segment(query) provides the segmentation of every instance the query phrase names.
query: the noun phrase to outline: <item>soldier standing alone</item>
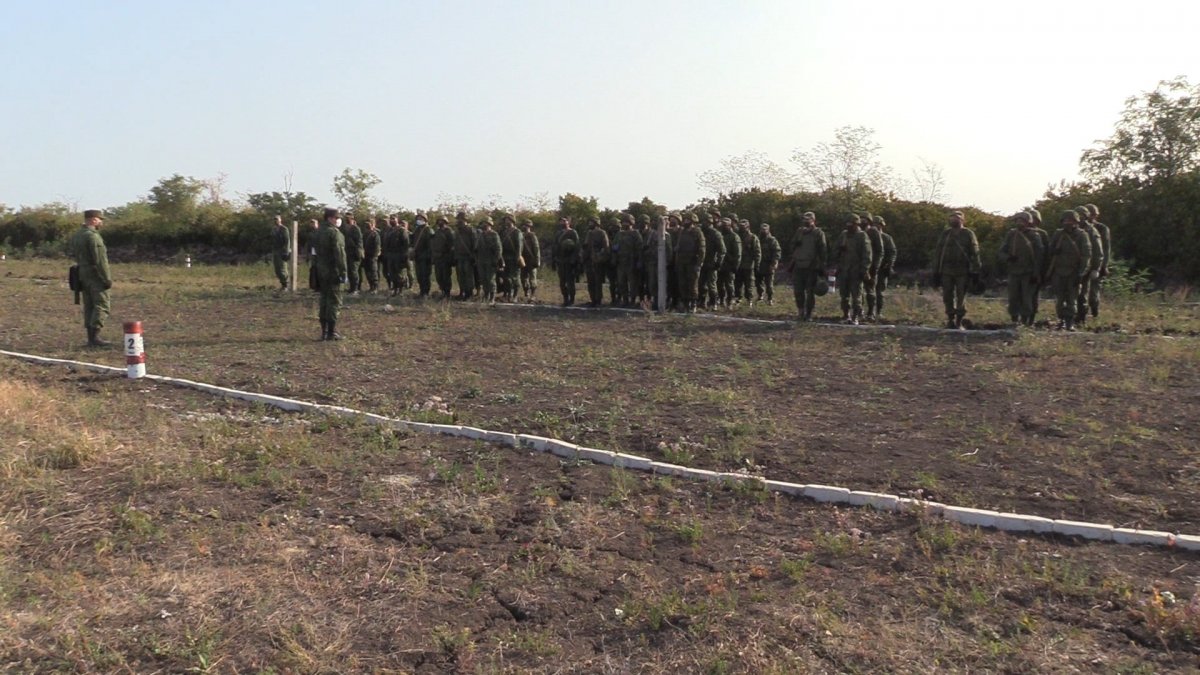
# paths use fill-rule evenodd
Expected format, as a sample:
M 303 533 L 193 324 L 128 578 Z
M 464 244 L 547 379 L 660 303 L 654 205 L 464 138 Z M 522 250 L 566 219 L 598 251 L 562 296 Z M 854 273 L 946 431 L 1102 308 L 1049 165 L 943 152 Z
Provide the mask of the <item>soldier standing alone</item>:
M 934 270 L 935 278 L 940 278 L 944 308 L 947 318 L 947 328 L 963 328 L 963 319 L 966 313 L 965 297 L 970 277 L 979 274 L 981 265 L 978 243 L 975 233 L 964 226 L 965 218 L 961 211 L 956 211 L 951 214 L 949 226 L 943 230 L 938 240 L 934 255 Z
M 559 219 L 560 230 L 557 235 L 554 244 L 554 261 L 559 281 L 563 307 L 574 305 L 580 251 L 579 233 L 572 229 L 570 218 L 564 216 Z
M 85 210 L 84 223 L 68 242 L 67 251 L 74 259 L 78 268 L 79 293 L 82 297 L 83 322 L 87 333 L 89 347 L 107 347 L 109 343 L 99 338 L 99 333 L 110 310 L 109 293 L 112 283 L 105 244 L 98 230 L 103 224 L 102 212 L 98 210 Z
M 812 211 L 803 213 L 801 227 L 797 229 L 791 244 L 790 263 L 792 267 L 794 295 L 800 321 L 811 321 L 815 303 L 815 289 L 817 283 L 826 283 L 821 277 L 825 274 L 828 253 L 826 237 L 823 231 L 816 227 L 815 215 Z
M 322 341 L 343 339 L 336 329 L 342 303 L 341 287 L 347 276 L 347 260 L 345 238 L 338 226 L 338 209 L 326 208 L 324 214 L 325 220 L 316 237 L 316 265 L 320 296 L 319 318 L 322 329 Z
M 280 284 L 280 290 L 287 290 L 289 278 L 288 264 L 290 263 L 291 251 L 291 232 L 283 223 L 282 216 L 276 215 L 274 221 L 274 225 L 272 229 L 272 256 L 275 275 Z

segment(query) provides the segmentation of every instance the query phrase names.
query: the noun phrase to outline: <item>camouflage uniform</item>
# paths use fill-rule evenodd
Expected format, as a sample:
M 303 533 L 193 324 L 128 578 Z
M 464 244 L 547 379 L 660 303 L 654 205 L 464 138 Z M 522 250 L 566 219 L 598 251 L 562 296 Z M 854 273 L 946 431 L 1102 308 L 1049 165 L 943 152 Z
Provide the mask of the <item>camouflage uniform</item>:
M 430 255 L 438 286 L 444 299 L 450 297 L 452 286 L 452 269 L 455 265 L 456 237 L 455 232 L 449 227 L 447 218 L 439 218 L 437 228 L 430 238 Z
M 695 225 L 696 216 L 689 214 L 685 217 L 686 225 L 679 233 L 675 245 L 675 262 L 678 278 L 680 301 L 684 310 L 690 312 L 695 310 L 697 301 L 699 274 L 706 258 L 706 237 Z
M 762 259 L 756 271 L 755 284 L 757 300 L 761 301 L 765 298 L 768 304 L 773 304 L 773 299 L 776 273 L 782 254 L 781 245 L 777 238 L 772 235 L 768 223 L 763 223 L 760 228 L 761 236 Z
M 495 304 L 497 272 L 506 269 L 505 248 L 499 233 L 492 229 L 493 222 L 490 217 L 483 220 L 476 252 L 480 275 L 480 283 L 482 287 L 483 301 Z
M 718 301 L 722 306 L 731 307 L 735 297 L 735 279 L 741 264 L 742 254 L 741 240 L 734 228 L 732 219 L 726 218 L 722 220 L 721 234 L 725 247 L 725 257 L 719 271 L 718 288 Z
M 82 301 L 83 322 L 87 333 L 89 346 L 106 346 L 110 344 L 97 337 L 110 311 L 109 290 L 112 286 L 112 282 L 105 243 L 96 228 L 102 223 L 101 213 L 96 210 L 86 210 L 85 223 L 68 241 L 67 252 L 75 261 L 78 268 L 79 291 Z
M 336 331 L 336 327 L 342 305 L 342 285 L 347 278 L 348 268 L 346 245 L 344 234 L 335 224 L 337 213 L 335 209 L 326 212 L 326 223 L 320 228 L 316 242 L 316 264 L 320 295 L 319 319 L 322 326 L 322 340 L 336 340 L 342 338 Z
M 578 232 L 570 227 L 569 222 L 564 218 L 562 222 L 563 228 L 557 234 L 553 248 L 556 270 L 559 280 L 563 306 L 570 306 L 574 304 L 576 285 L 581 248 Z
M 705 258 L 701 270 L 699 303 L 707 308 L 715 307 L 718 303 L 720 295 L 719 282 L 719 273 L 727 253 L 723 235 L 710 220 L 705 220 L 701 229 L 705 242 Z
M 1087 233 L 1091 249 L 1088 272 L 1081 281 L 1079 293 L 1077 300 L 1076 322 L 1082 324 L 1087 320 L 1090 302 L 1094 298 L 1098 313 L 1099 297 L 1100 271 L 1104 265 L 1105 255 L 1104 243 L 1099 232 L 1090 221 L 1090 211 L 1085 207 L 1077 207 L 1076 212 L 1080 220 L 1079 228 Z
M 524 297 L 530 300 L 535 299 L 537 287 L 537 272 L 541 265 L 541 251 L 540 242 L 533 229 L 533 222 L 527 219 L 524 223 L 522 256 L 526 264 L 521 268 L 520 277 L 521 286 Z
M 612 218 L 604 229 L 610 246 L 608 259 L 604 266 L 604 275 L 609 287 L 611 305 L 618 305 L 621 291 L 618 285 L 618 262 L 616 252 L 619 242 L 620 222 L 618 218 Z
M 1056 313 L 1059 320 L 1058 326 L 1067 330 L 1075 330 L 1076 305 L 1082 280 L 1089 274 L 1093 255 L 1090 238 L 1086 231 L 1080 228 L 1078 215 L 1073 211 L 1066 211 L 1059 220 L 1062 226 L 1051 238 L 1048 254 L 1050 260 L 1047 269 L 1056 301 Z
M 623 306 L 631 306 L 640 293 L 640 283 L 637 273 L 637 268 L 641 261 L 642 256 L 643 240 L 638 231 L 632 229 L 632 222 L 628 220 L 623 223 L 619 232 L 616 253 L 618 274 L 617 293 Z
M 417 284 L 419 297 L 426 297 L 431 293 L 433 265 L 432 250 L 431 244 L 435 229 L 430 224 L 417 221 L 416 231 L 411 236 L 412 245 L 410 249 L 415 262 Z
M 874 283 L 875 293 L 874 313 L 873 318 L 877 319 L 881 317 L 884 301 L 884 292 L 887 288 L 889 279 L 893 272 L 898 252 L 893 238 L 885 230 L 886 223 L 880 215 L 873 216 L 873 221 L 878 229 L 882 243 L 883 254 L 879 269 Z
M 379 279 L 378 262 L 381 252 L 381 234 L 375 226 L 375 220 L 369 220 L 367 231 L 363 233 L 363 246 L 364 256 L 361 263 L 362 274 L 366 279 L 371 293 L 377 292 Z
M 635 271 L 637 290 L 634 301 L 651 300 L 654 292 L 650 287 L 658 281 L 649 281 L 648 256 L 646 247 L 650 239 L 652 230 L 650 226 L 651 220 L 649 215 L 644 214 L 638 218 L 638 227 L 634 229 L 640 237 L 643 245 L 641 255 L 635 264 Z M 657 232 L 657 228 L 653 228 L 653 232 Z
M 1033 302 L 1032 320 L 1035 321 L 1039 308 L 1041 291 L 1049 282 L 1047 271 L 1050 257 L 1049 250 L 1050 237 L 1046 230 L 1041 227 L 1043 221 L 1040 212 L 1033 208 L 1027 208 L 1026 212 L 1031 214 L 1033 226 L 1031 230 L 1041 242 L 1043 251 L 1043 260 L 1042 267 L 1038 272 L 1038 283 L 1032 298 Z
M 867 275 L 864 279 L 863 287 L 866 301 L 866 320 L 874 320 L 876 311 L 875 307 L 877 295 L 877 284 L 879 277 L 879 271 L 882 265 L 884 250 L 882 234 L 871 214 L 867 213 L 861 216 L 864 231 L 867 235 L 871 245 L 872 256 Z
M 750 230 L 750 224 L 748 220 L 741 220 L 739 231 L 739 238 L 743 252 L 735 278 L 735 302 L 747 301 L 749 305 L 753 300 L 754 279 L 757 269 L 761 262 L 762 256 L 761 242 L 758 236 Z
M 1043 265 L 1044 250 L 1040 240 L 1032 228 L 1032 216 L 1026 212 L 1020 212 L 1012 218 L 1018 222 L 1018 227 L 1009 230 L 999 252 L 1000 260 L 1007 265 L 1008 281 L 1008 310 L 1012 322 L 1029 326 L 1033 326 L 1034 302 Z
M 815 215 L 811 212 L 806 212 L 803 217 L 805 222 L 796 232 L 791 243 L 790 252 L 790 264 L 792 268 L 795 301 L 800 320 L 810 321 L 815 305 L 815 288 L 817 283 L 825 283 L 822 277 L 825 273 L 828 256 L 828 249 L 825 234 L 821 229 L 815 226 Z
M 281 218 L 277 217 L 272 230 L 272 253 L 274 272 L 280 284 L 281 289 L 287 290 L 289 278 L 289 267 L 291 252 L 291 232 L 283 223 Z
M 348 288 L 350 295 L 357 295 L 360 289 L 359 267 L 364 256 L 363 235 L 354 218 L 350 218 L 348 223 L 344 228 L 344 236 L 346 253 Z
M 962 212 L 955 212 L 952 216 L 952 225 L 943 230 L 937 243 L 934 256 L 934 273 L 939 275 L 943 292 L 943 304 L 950 328 L 961 328 L 963 318 L 966 314 L 965 297 L 970 277 L 979 273 L 981 264 L 977 239 L 973 231 L 962 225 L 963 217 Z
M 476 284 L 476 267 L 479 232 L 466 222 L 466 216 L 465 212 L 459 212 L 456 217 L 454 245 L 455 264 L 459 289 L 459 300 L 465 300 L 470 298 L 475 294 Z
M 502 277 L 504 281 L 504 298 L 511 301 L 516 299 L 519 285 L 521 270 L 524 266 L 523 254 L 524 244 L 524 236 L 515 224 L 515 219 L 511 216 L 505 216 L 506 227 L 501 238 L 503 250 L 503 264 Z
M 1100 266 L 1095 279 L 1089 283 L 1088 294 L 1088 305 L 1092 317 L 1097 317 L 1100 304 L 1100 288 L 1103 279 L 1109 275 L 1109 263 L 1112 256 L 1111 231 L 1109 227 L 1098 220 L 1099 212 L 1098 207 L 1093 204 L 1087 204 L 1084 208 L 1088 210 L 1089 217 L 1088 221 L 1097 234 L 1095 241 L 1099 243 L 1102 249 L 1102 253 L 1100 257 Z
M 837 245 L 837 283 L 844 321 L 854 324 L 858 324 L 862 316 L 862 290 L 863 280 L 869 273 L 873 253 L 868 235 L 860 227 L 860 218 L 856 215 L 848 216 L 846 229 L 841 233 Z
M 586 236 L 582 253 L 582 257 L 586 275 L 591 307 L 597 307 L 603 302 L 603 287 L 607 274 L 611 252 L 608 235 L 594 218 L 590 224 L 590 228 Z

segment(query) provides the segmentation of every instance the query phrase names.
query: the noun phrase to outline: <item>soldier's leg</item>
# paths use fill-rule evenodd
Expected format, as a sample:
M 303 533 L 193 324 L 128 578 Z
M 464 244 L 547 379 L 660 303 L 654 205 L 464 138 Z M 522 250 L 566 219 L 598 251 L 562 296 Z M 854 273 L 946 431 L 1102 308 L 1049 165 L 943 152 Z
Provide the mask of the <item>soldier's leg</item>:
M 794 269 L 792 277 L 794 300 L 799 318 L 803 318 L 805 314 L 805 294 L 804 279 L 806 270 Z
M 1101 279 L 1093 279 L 1089 285 L 1089 292 L 1088 301 L 1091 317 L 1097 317 L 1100 305 L 1101 283 Z
M 955 286 L 954 276 L 943 273 L 942 278 L 942 296 L 944 311 L 948 321 L 948 327 L 955 328 L 955 302 L 954 298 Z
M 764 291 L 768 304 L 773 304 L 774 288 L 775 289 L 777 266 L 768 266 L 765 271 L 762 280 Z
M 1081 323 L 1086 320 L 1088 308 L 1087 302 L 1090 291 L 1090 287 L 1093 282 L 1089 274 L 1084 276 L 1083 280 L 1079 284 L 1078 294 L 1076 304 L 1076 310 L 1075 319 Z
M 1021 285 L 1021 275 L 1010 274 L 1008 277 L 1007 300 L 1007 306 L 1009 315 L 1012 322 L 1019 323 L 1023 317 L 1022 308 L 1023 289 Z
M 965 301 L 969 275 L 959 275 L 955 277 L 955 314 L 957 318 L 957 322 L 961 326 L 962 320 L 965 316 L 966 312 Z
M 839 274 L 837 281 L 838 292 L 840 297 L 840 304 L 844 320 L 849 319 L 852 306 L 851 297 L 851 284 L 850 280 L 851 274 L 847 272 Z
M 889 278 L 885 275 L 877 278 L 875 284 L 875 304 L 874 315 L 877 319 L 881 317 L 884 303 L 884 292 L 886 291 Z
M 811 320 L 815 308 L 816 296 L 815 292 L 817 284 L 822 284 L 827 282 L 822 278 L 823 271 L 819 270 L 806 270 L 804 285 L 804 299 L 805 305 L 804 312 L 806 320 Z
M 875 306 L 875 300 L 874 277 L 869 281 L 864 280 L 862 284 L 866 302 L 867 312 L 867 318 L 871 318 L 874 314 Z
M 864 282 L 861 274 L 854 274 L 850 280 L 851 286 L 851 296 L 853 315 L 854 319 L 861 319 L 863 311 L 863 288 Z

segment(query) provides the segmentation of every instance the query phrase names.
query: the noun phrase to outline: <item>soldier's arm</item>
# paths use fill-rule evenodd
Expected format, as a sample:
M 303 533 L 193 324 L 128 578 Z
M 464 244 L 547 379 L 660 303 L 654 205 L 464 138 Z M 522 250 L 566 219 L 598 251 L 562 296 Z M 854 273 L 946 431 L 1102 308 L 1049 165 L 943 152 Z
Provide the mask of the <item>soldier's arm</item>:
M 107 289 L 111 287 L 112 283 L 107 257 L 106 250 L 100 235 L 93 236 L 89 244 L 89 256 L 91 258 L 102 285 Z

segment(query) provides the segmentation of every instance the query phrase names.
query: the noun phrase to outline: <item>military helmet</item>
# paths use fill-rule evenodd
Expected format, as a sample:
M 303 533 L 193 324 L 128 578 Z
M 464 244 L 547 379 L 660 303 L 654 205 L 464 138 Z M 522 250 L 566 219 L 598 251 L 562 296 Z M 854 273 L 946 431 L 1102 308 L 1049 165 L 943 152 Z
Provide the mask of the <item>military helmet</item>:
M 677 223 L 680 222 L 681 218 L 679 214 L 675 213 L 672 213 L 667 216 L 669 220 Z M 688 215 L 691 216 L 691 214 Z
M 684 217 L 685 222 L 694 223 L 698 221 L 696 214 L 688 212 Z
M 850 223 L 857 224 L 861 224 L 861 219 L 859 215 L 851 213 L 845 217 L 845 222 Z
M 647 214 L 643 214 L 638 218 L 639 222 L 648 224 L 652 221 L 651 220 L 650 216 Z
M 436 219 L 436 224 L 448 224 L 448 218 L 444 215 L 438 215 Z
M 1089 203 L 1084 206 L 1089 212 L 1092 217 L 1098 217 L 1099 213 L 1098 207 L 1095 204 Z
M 1081 222 L 1088 219 L 1091 215 L 1089 210 L 1084 206 L 1079 206 L 1074 209 L 1080 217 Z
M 515 224 L 516 220 L 514 215 L 510 213 L 504 213 L 502 217 L 502 221 L 507 222 L 511 222 Z
M 486 224 L 494 226 L 494 222 L 492 216 L 486 216 L 480 220 L 479 224 L 482 225 Z
M 869 212 L 865 211 L 860 214 L 861 219 L 864 224 L 873 222 L 873 215 Z
M 802 215 L 802 219 L 815 221 L 816 217 L 815 213 L 811 211 L 805 211 Z
M 880 215 L 875 215 L 872 219 L 873 223 L 882 226 L 886 226 L 886 222 L 884 218 Z
M 1078 213 L 1074 210 L 1066 210 L 1061 213 L 1060 222 L 1079 222 L 1079 217 Z
M 531 219 L 525 219 L 522 224 L 523 226 L 532 227 L 534 223 Z
M 1033 223 L 1037 224 L 1042 222 L 1042 216 L 1040 212 L 1036 208 L 1030 207 L 1025 210 L 1030 214 Z
M 1033 223 L 1033 217 L 1031 213 L 1027 211 L 1020 211 L 1012 216 L 1012 220 L 1028 223 Z

